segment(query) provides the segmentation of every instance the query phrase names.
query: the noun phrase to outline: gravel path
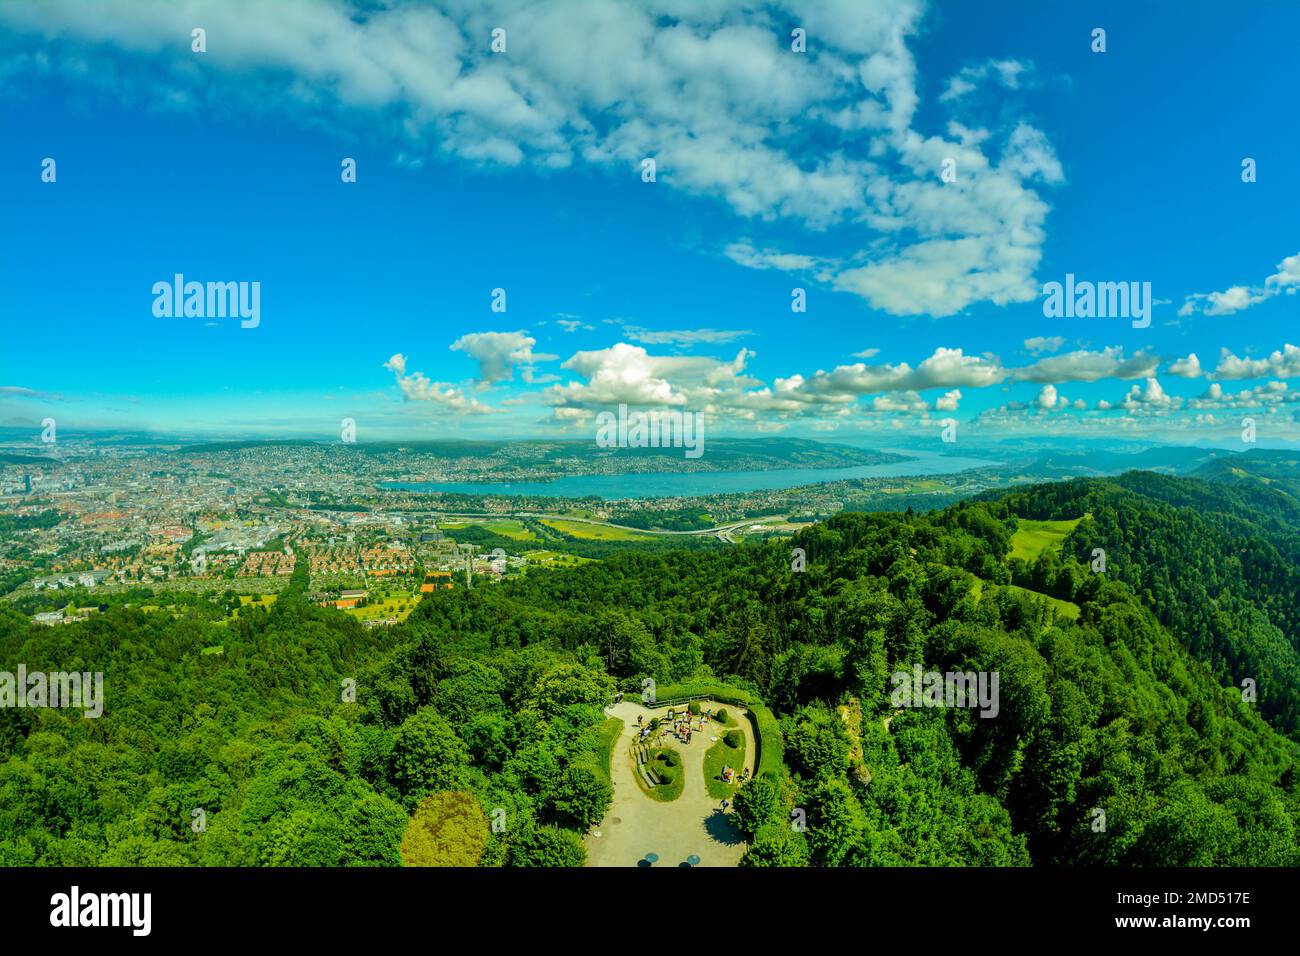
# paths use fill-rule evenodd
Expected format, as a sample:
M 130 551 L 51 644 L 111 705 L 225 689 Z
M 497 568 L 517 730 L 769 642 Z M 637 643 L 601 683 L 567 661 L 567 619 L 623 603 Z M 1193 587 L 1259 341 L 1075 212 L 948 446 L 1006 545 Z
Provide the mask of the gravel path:
M 738 832 L 718 802 L 707 794 L 703 772 L 704 753 L 715 743 L 710 737 L 721 737 L 722 728 L 712 723 L 706 732 L 695 732 L 688 746 L 671 737 L 665 739 L 682 754 L 683 791 L 676 801 L 665 803 L 648 797 L 637 783 L 632 744 L 638 732 L 637 718 L 666 717 L 667 707 L 648 708 L 635 701 L 624 701 L 606 708 L 607 715 L 623 720 L 624 727 L 612 751 L 611 776 L 614 792 L 612 806 L 604 821 L 585 836 L 589 866 L 635 866 L 650 852 L 658 855 L 656 866 L 677 867 L 692 855 L 700 856 L 700 866 L 736 866 L 746 848 Z M 745 767 L 752 772 L 756 745 L 748 718 L 737 723 L 747 742 Z M 699 705 L 709 709 L 726 708 L 731 714 L 741 715 L 744 709 L 704 699 Z

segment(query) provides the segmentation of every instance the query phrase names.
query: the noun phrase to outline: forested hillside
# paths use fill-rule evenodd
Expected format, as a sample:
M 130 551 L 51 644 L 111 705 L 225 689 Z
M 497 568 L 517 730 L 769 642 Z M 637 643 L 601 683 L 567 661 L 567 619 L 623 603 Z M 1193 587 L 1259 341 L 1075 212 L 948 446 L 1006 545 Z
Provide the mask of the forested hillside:
M 1094 549 L 1105 550 L 1107 576 L 1123 582 L 1222 683 L 1239 686 L 1247 678 L 1258 684 L 1260 710 L 1280 731 L 1300 735 L 1300 533 L 1300 507 L 1283 495 L 1261 488 L 1173 478 L 1145 472 L 1131 472 L 1112 480 L 1079 480 L 1030 488 L 1002 498 L 1010 514 L 1033 518 L 1063 518 L 1089 514 L 1065 542 L 1066 549 L 1081 562 L 1089 563 Z M 1024 569 L 1039 589 L 1064 597 L 1073 586 L 1068 580 L 1056 585 L 1056 557 L 1049 552 L 1041 557 L 1042 567 Z
M 117 607 L 84 624 L 40 629 L 11 611 L 0 618 L 0 668 L 104 670 L 108 704 L 98 721 L 67 711 L 0 710 L 0 864 L 400 865 L 409 821 L 430 793 L 468 793 L 477 799 L 450 840 L 484 865 L 574 865 L 585 859 L 580 834 L 609 807 L 609 725 L 600 709 L 615 687 L 636 692 L 645 676 L 664 686 L 712 676 L 760 696 L 778 716 L 786 761 L 741 788 L 734 817 L 750 842 L 745 865 L 1297 865 L 1298 745 L 1268 725 L 1294 729 L 1296 681 L 1283 632 L 1297 606 L 1276 595 L 1295 584 L 1295 566 L 1265 534 L 1252 534 L 1241 515 L 1207 514 L 1165 501 L 1152 475 L 1034 487 L 995 501 L 964 503 L 934 514 L 843 514 L 787 540 L 700 551 L 613 554 L 601 561 L 482 588 L 437 592 L 392 631 L 366 631 L 344 615 L 305 604 L 300 580 L 273 606 L 220 626 L 195 608 L 170 616 Z M 1000 705 L 991 719 L 963 707 L 900 707 L 891 702 L 892 674 L 925 671 L 998 673 Z M 1078 518 L 1060 554 L 1046 546 L 1032 563 L 1010 557 L 1019 518 Z M 1240 678 L 1258 677 L 1259 703 L 1243 701 Z M 1105 574 L 1088 566 L 1094 546 L 1107 549 Z M 1173 481 L 1163 494 L 1199 494 L 1195 486 Z M 356 703 L 340 697 L 346 681 L 356 680 Z M 193 809 L 205 808 L 205 830 L 193 830 Z M 795 570 L 792 548 L 806 552 L 806 570 Z
M 107 703 L 99 720 L 65 710 L 0 709 L 0 865 L 401 865 L 400 848 L 412 811 L 429 792 L 472 791 L 484 808 L 503 808 L 509 828 L 474 856 L 485 864 L 574 865 L 584 860 L 578 832 L 603 813 L 608 796 L 607 770 L 596 753 L 609 681 L 541 647 L 493 656 L 492 667 L 445 653 L 426 627 L 396 634 L 364 629 L 348 615 L 306 604 L 299 584 L 268 610 L 256 609 L 221 627 L 195 609 L 176 617 L 118 607 L 83 624 L 54 628 L 33 627 L 12 611 L 0 618 L 0 664 L 4 669 L 104 671 Z M 355 703 L 344 702 L 345 681 L 356 681 Z

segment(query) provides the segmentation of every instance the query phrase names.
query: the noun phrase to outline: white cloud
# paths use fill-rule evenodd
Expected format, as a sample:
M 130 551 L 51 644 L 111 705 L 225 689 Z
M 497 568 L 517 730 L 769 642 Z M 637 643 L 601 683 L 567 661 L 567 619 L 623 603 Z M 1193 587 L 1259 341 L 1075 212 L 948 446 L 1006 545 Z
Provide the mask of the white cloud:
M 827 264 L 812 256 L 780 252 L 775 250 L 761 250 L 746 242 L 733 242 L 725 247 L 723 251 L 725 256 L 738 264 L 748 268 L 762 270 L 773 269 L 791 272 L 825 269 Z
M 479 370 L 478 380 L 481 387 L 512 379 L 516 365 L 531 365 L 540 361 L 556 360 L 558 356 L 533 353 L 532 349 L 537 340 L 521 331 L 509 332 L 483 332 L 466 334 L 449 346 L 454 351 L 465 352 L 478 362 Z
M 1234 285 L 1221 292 L 1195 293 L 1187 296 L 1178 312 L 1178 316 L 1187 316 L 1199 312 L 1212 316 L 1230 315 L 1251 307 L 1279 294 L 1293 295 L 1300 287 L 1300 253 L 1281 260 L 1276 267 L 1277 271 L 1265 279 L 1262 286 Z
M 902 392 L 880 395 L 873 398 L 870 406 L 873 411 L 886 412 L 923 412 L 928 410 L 928 405 L 916 391 L 906 391 Z
M 1243 286 L 1234 286 L 1223 291 L 1189 295 L 1178 311 L 1179 316 L 1187 316 L 1199 311 L 1211 316 L 1231 315 L 1268 299 L 1270 294 L 1261 289 L 1253 289 Z
M 1191 353 L 1185 357 L 1175 360 L 1168 368 L 1169 373 L 1176 376 L 1186 378 L 1200 378 L 1204 373 L 1196 353 Z
M 1222 348 L 1219 362 L 1213 377 L 1220 380 L 1234 380 L 1270 376 L 1281 379 L 1300 377 L 1300 347 L 1290 344 L 1285 344 L 1282 350 L 1276 350 L 1265 358 L 1259 359 L 1239 358 L 1226 348 Z
M 636 326 L 628 325 L 624 330 L 627 335 L 635 341 L 647 345 L 668 344 L 683 345 L 728 343 L 754 334 L 749 330 L 722 330 L 707 328 L 692 330 L 675 330 L 653 331 Z
M 1218 382 L 1211 383 L 1206 392 L 1188 401 L 1188 407 L 1194 409 L 1218 409 L 1264 407 L 1296 402 L 1300 401 L 1300 393 L 1290 392 L 1287 383 L 1279 381 L 1273 381 L 1261 385 L 1253 389 L 1246 389 L 1234 393 L 1226 392 Z
M 623 404 L 649 406 L 687 406 L 699 410 L 738 395 L 745 389 L 761 383 L 745 374 L 745 365 L 753 353 L 743 348 L 730 363 L 707 357 L 651 355 L 644 347 L 619 343 L 608 349 L 578 352 L 561 365 L 584 380 L 551 386 L 544 393 L 545 400 L 554 406 L 594 408 Z
M 450 383 L 432 381 L 420 372 L 407 373 L 407 356 L 397 353 L 384 363 L 384 367 L 393 372 L 397 383 L 405 398 L 410 401 L 425 402 L 440 406 L 448 411 L 463 414 L 493 414 L 496 410 L 480 402 L 472 396 L 466 394 L 464 390 Z
M 1062 336 L 1040 337 L 1026 338 L 1023 343 L 1025 349 L 1035 355 L 1047 354 L 1059 351 L 1064 345 L 1066 340 Z
M 1181 406 L 1183 402 L 1181 397 L 1169 396 L 1155 377 L 1146 378 L 1145 385 L 1132 384 L 1126 396 L 1116 405 L 1132 414 L 1161 414 Z M 1111 407 L 1110 403 L 1102 402 L 1097 407 Z
M 892 391 L 913 391 L 935 388 L 970 387 L 979 388 L 1000 383 L 1007 373 L 996 361 L 976 356 L 965 355 L 962 350 L 940 347 L 914 369 L 908 364 L 868 366 L 862 363 L 837 367 L 831 372 L 818 371 L 808 380 L 799 379 L 798 391 L 808 396 L 826 399 L 850 400 L 859 395 Z
M 940 97 L 940 101 L 951 101 L 963 97 L 977 89 L 980 83 L 990 79 L 1008 89 L 1019 89 L 1026 75 L 1032 71 L 1032 65 L 1025 62 L 1012 59 L 991 60 L 979 65 L 966 67 L 950 78 L 944 92 Z
M 1061 355 L 1041 359 L 1029 366 L 1014 370 L 1013 377 L 1018 380 L 1039 383 L 1090 382 L 1105 378 L 1133 379 L 1154 376 L 1159 363 L 1159 357 L 1143 351 L 1126 358 L 1122 346 L 1112 346 L 1099 351 L 1079 350 Z
M 893 248 L 869 254 L 873 261 L 839 270 L 832 281 L 833 288 L 861 296 L 876 308 L 897 315 L 926 314 L 941 317 L 954 314 L 979 301 L 1002 305 L 1033 300 L 1039 292 L 1032 276 L 1040 258 L 1048 206 L 1026 183 L 1058 183 L 1064 180 L 1061 166 L 1044 135 L 1023 123 L 1012 132 L 997 163 L 990 162 L 973 143 L 953 143 L 937 137 L 925 138 L 911 131 L 898 142 L 899 154 L 918 177 L 904 182 L 873 182 L 873 194 L 881 200 L 867 221 L 888 233 L 910 235 L 912 240 L 899 240 Z M 957 181 L 944 184 L 937 175 L 944 161 L 951 156 L 957 160 Z
M 218 5 L 162 0 L 7 0 L 0 8 L 8 36 L 0 53 L 36 72 L 71 74 L 100 85 L 115 99 L 142 97 L 162 110 L 271 112 L 276 118 L 334 129 L 367 112 L 389 128 L 403 162 L 414 166 L 441 152 L 469 163 L 560 169 L 582 163 L 636 177 L 643 157 L 656 158 L 659 185 L 723 203 L 741 217 L 782 221 L 814 230 L 844 224 L 868 235 L 859 247 L 828 262 L 808 255 L 733 243 L 727 255 L 749 267 L 803 271 L 888 313 L 949 315 L 979 303 L 1031 302 L 1039 292 L 1032 275 L 1041 257 L 1048 208 L 1035 187 L 1063 181 L 1063 170 L 1044 134 L 1022 121 L 1007 135 L 950 121 L 938 135 L 916 129 L 919 77 L 909 44 L 921 29 L 922 0 L 797 0 L 754 6 L 678 0 L 586 0 L 579 6 L 508 0 L 442 0 L 436 6 L 332 0 L 226 0 Z M 1018 84 L 1025 66 L 1001 59 L 980 69 L 1006 86 Z M 185 40 L 200 21 L 208 32 L 208 51 L 199 70 Z M 805 55 L 788 50 L 790 23 L 800 23 L 814 39 Z M 508 53 L 494 56 L 487 41 L 497 25 L 507 29 Z M 940 166 L 949 156 L 957 161 L 957 181 L 940 182 Z M 45 57 L 44 67 L 26 55 L 33 44 Z M 46 50 L 34 36 L 62 40 Z

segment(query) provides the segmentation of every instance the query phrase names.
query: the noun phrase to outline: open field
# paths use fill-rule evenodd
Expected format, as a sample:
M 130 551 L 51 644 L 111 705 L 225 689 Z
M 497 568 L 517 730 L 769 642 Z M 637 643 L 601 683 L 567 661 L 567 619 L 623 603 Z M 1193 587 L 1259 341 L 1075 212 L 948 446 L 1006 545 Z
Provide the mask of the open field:
M 404 593 L 395 593 L 376 598 L 364 607 L 344 609 L 345 613 L 361 621 L 395 618 L 400 622 L 405 620 L 419 603 L 420 597 Z
M 541 521 L 545 526 L 580 539 L 607 541 L 630 541 L 645 540 L 646 534 L 621 528 L 605 525 L 555 519 Z
M 480 528 L 487 532 L 521 541 L 534 541 L 538 537 L 518 519 L 506 516 L 472 516 L 466 515 L 443 519 L 437 524 L 440 530 L 452 533 L 472 527 Z
M 536 541 L 536 535 L 516 519 L 501 518 L 503 519 L 490 519 L 475 523 L 487 531 L 505 537 L 520 541 Z
M 596 560 L 587 557 L 546 550 L 526 551 L 523 556 L 532 564 L 548 567 L 573 567 Z
M 1019 519 L 1017 529 L 1012 538 L 1011 558 L 1019 558 L 1031 564 L 1044 550 L 1059 548 L 1064 540 L 1074 529 L 1082 519 L 1076 518 L 1063 520 L 1041 520 Z
M 233 610 L 230 616 L 233 618 L 238 618 L 243 608 L 253 605 L 268 608 L 275 603 L 278 598 L 278 594 L 271 593 L 265 594 L 253 595 L 243 594 L 239 595 L 239 599 L 240 607 Z M 260 598 L 260 601 L 254 601 L 254 598 Z
M 732 747 L 726 744 L 725 735 L 719 737 L 718 741 L 711 746 L 705 754 L 703 767 L 706 789 L 709 795 L 715 799 L 730 799 L 738 789 L 738 782 L 745 763 L 746 745 L 744 735 L 740 735 L 740 747 Z M 721 778 L 724 767 L 729 767 L 736 772 L 737 783 L 727 784 Z

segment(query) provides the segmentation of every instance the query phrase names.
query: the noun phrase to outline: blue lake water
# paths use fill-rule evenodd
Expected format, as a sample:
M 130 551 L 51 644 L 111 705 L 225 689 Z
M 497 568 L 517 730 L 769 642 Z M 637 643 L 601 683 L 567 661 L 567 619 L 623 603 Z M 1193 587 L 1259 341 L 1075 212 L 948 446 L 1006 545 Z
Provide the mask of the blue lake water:
M 950 474 L 1000 464 L 992 461 L 911 451 L 899 453 L 914 456 L 912 460 L 886 464 L 828 468 L 794 468 L 725 472 L 606 474 L 563 476 L 551 481 L 491 482 L 450 481 L 444 482 L 382 482 L 380 488 L 421 492 L 568 497 L 634 498 L 688 496 L 745 492 L 786 488 L 847 479 Z

